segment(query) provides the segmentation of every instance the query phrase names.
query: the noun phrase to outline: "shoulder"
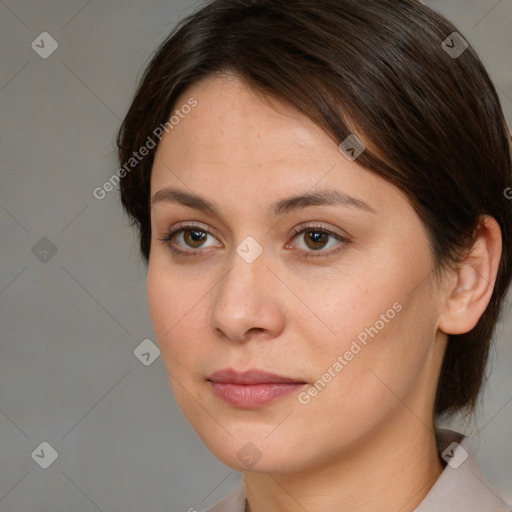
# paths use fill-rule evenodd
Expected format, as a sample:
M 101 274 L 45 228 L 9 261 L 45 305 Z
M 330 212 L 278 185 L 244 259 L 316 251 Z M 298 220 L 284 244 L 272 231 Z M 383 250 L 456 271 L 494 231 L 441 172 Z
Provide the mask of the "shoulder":
M 467 512 L 511 512 L 511 508 L 493 491 L 490 485 L 486 480 L 474 455 L 472 446 L 469 439 L 462 434 L 448 429 L 436 429 L 436 435 L 439 453 L 442 459 L 447 463 L 441 475 L 420 505 L 416 508 L 415 512 L 443 512 L 447 510 L 459 510 Z
M 216 503 L 211 507 L 200 512 L 244 512 L 245 508 L 246 500 L 246 496 L 245 489 L 242 482 L 239 485 L 220 501 Z

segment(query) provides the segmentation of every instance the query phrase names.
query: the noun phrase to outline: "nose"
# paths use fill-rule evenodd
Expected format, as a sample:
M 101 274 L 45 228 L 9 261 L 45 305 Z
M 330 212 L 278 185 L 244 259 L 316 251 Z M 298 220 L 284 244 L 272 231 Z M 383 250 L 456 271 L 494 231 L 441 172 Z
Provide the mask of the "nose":
M 271 269 L 264 252 L 254 261 L 249 263 L 237 254 L 233 255 L 231 267 L 215 288 L 215 293 L 213 305 L 210 317 L 210 327 L 218 337 L 237 342 L 245 341 L 256 336 L 260 338 L 275 338 L 282 332 L 285 324 L 284 295 L 285 290 L 282 284 Z

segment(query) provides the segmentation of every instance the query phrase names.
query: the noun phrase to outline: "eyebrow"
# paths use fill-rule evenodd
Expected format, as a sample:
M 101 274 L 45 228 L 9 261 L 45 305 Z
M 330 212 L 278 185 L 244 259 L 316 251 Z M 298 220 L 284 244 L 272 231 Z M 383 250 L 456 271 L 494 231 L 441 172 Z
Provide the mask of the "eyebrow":
M 311 206 L 325 205 L 330 206 L 342 206 L 356 208 L 375 214 L 376 212 L 372 207 L 362 200 L 340 191 L 332 189 L 325 189 L 316 191 L 311 193 L 307 192 L 280 200 L 270 205 L 268 209 L 269 214 L 278 215 L 286 214 L 292 211 Z M 220 214 L 218 207 L 208 200 L 198 195 L 174 188 L 164 188 L 156 192 L 151 199 L 151 206 L 164 202 L 176 203 L 185 206 L 218 216 Z

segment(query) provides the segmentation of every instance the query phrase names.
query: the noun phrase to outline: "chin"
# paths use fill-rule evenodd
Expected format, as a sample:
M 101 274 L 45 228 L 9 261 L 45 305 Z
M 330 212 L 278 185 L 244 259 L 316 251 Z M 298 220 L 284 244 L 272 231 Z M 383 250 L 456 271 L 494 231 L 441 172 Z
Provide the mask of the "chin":
M 203 442 L 210 451 L 220 462 L 236 471 L 244 471 L 286 473 L 297 471 L 300 465 L 304 463 L 304 452 L 297 449 L 300 443 L 289 436 L 287 430 L 283 429 L 277 436 L 275 432 L 268 436 L 272 429 L 265 425 L 259 428 L 254 425 L 231 427 L 226 425 L 227 430 L 233 435 L 230 435 L 220 427 L 215 432 L 208 428 L 199 428 L 195 430 Z

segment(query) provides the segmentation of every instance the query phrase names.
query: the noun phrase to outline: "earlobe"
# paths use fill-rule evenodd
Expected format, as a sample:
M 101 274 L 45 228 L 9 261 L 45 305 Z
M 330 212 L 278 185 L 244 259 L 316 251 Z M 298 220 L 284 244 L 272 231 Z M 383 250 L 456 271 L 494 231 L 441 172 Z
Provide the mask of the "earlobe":
M 447 334 L 463 334 L 473 329 L 484 312 L 492 295 L 497 275 L 502 248 L 501 230 L 496 220 L 488 215 L 483 215 L 479 223 L 474 243 L 466 258 L 460 263 L 454 271 L 453 285 L 447 292 L 439 320 L 439 329 Z

